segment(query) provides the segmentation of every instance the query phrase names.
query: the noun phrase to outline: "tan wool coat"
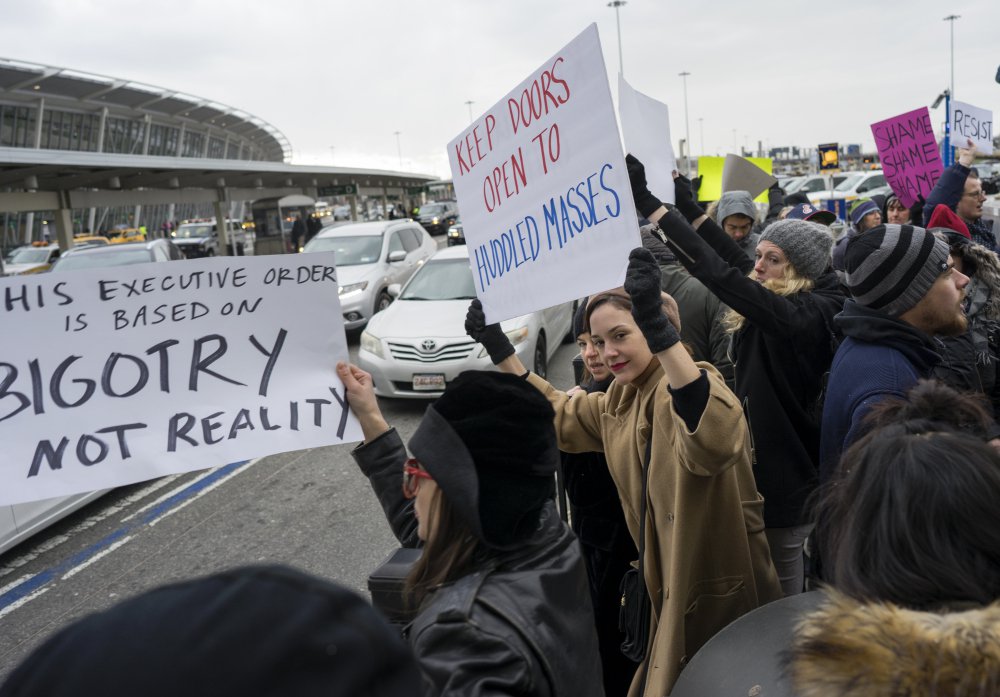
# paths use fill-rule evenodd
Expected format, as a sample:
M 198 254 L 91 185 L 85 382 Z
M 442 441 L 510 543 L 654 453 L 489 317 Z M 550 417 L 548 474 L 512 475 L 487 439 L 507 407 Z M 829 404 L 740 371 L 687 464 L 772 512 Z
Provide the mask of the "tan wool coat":
M 697 363 L 707 374 L 710 386 L 709 402 L 693 433 L 673 410 L 666 378 L 655 357 L 641 377 L 627 386 L 614 382 L 606 393 L 578 393 L 569 397 L 532 373 L 528 380 L 546 396 L 556 411 L 555 423 L 560 449 L 569 452 L 604 451 L 621 500 L 630 532 L 638 547 L 643 463 L 647 440 L 652 439 L 647 496 L 644 573 L 653 608 L 651 648 L 630 690 L 630 697 L 668 695 L 684 665 L 705 642 L 734 619 L 782 595 L 763 531 L 763 499 L 757 491 L 752 471 L 749 433 L 742 409 L 716 369 L 707 363 Z M 645 671 L 645 690 L 639 693 Z

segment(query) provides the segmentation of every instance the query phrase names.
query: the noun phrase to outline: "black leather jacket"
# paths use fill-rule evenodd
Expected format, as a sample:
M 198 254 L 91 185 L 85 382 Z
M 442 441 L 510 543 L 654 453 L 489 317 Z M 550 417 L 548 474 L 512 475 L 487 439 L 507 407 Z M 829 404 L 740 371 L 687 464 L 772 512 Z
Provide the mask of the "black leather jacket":
M 483 696 L 488 695 L 603 696 L 600 664 L 586 574 L 578 542 L 559 517 L 553 503 L 544 509 L 536 536 L 517 551 L 497 553 L 490 566 L 442 587 L 429 596 L 407 632 L 423 674 L 425 695 Z M 395 428 L 359 447 L 352 452 L 363 473 L 369 478 L 397 538 L 405 546 L 418 547 L 417 523 L 413 515 L 413 503 L 402 496 L 401 480 L 405 449 Z

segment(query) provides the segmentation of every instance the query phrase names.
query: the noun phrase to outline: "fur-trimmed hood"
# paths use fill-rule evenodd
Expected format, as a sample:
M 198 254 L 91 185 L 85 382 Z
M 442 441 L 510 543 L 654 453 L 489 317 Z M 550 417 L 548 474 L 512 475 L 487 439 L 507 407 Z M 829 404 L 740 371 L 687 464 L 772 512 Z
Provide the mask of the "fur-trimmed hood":
M 791 648 L 785 656 L 785 671 L 794 686 L 797 697 L 849 697 L 984 696 L 1000 694 L 1000 603 L 958 611 L 928 612 L 908 610 L 891 604 L 861 603 L 834 591 L 827 591 L 828 598 L 820 608 L 801 619 Z
M 997 254 L 978 244 L 965 244 L 955 249 L 963 259 L 968 261 L 967 266 L 974 266 L 974 272 L 970 274 L 970 286 L 967 290 L 969 301 L 968 315 L 972 318 L 979 318 L 989 320 L 1000 320 L 1000 259 Z

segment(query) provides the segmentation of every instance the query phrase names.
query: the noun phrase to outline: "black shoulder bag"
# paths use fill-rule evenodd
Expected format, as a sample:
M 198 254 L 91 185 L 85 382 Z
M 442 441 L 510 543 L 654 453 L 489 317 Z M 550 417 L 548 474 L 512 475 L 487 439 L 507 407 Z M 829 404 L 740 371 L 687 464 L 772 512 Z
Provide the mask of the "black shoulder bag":
M 652 433 L 646 447 L 645 461 L 643 467 L 643 480 L 640 522 L 640 534 L 638 550 L 638 569 L 630 568 L 623 577 L 620 585 L 621 597 L 621 605 L 619 617 L 619 629 L 625 636 L 620 650 L 626 657 L 635 662 L 644 661 L 648 649 L 651 618 L 651 602 L 645 583 L 643 570 L 644 562 L 644 541 L 646 522 L 646 502 L 649 464 L 651 455 L 651 447 Z

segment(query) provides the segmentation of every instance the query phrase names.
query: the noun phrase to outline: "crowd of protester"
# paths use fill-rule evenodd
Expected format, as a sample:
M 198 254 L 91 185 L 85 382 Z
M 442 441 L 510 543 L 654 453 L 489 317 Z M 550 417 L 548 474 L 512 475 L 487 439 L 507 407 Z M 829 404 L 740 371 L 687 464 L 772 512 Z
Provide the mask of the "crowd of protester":
M 184 694 L 183 679 L 225 684 L 211 694 L 534 695 L 667 696 L 696 652 L 729 624 L 765 604 L 818 588 L 824 600 L 787 632 L 783 665 L 797 695 L 1000 695 L 1000 369 L 1000 264 L 970 146 L 925 200 L 907 209 L 896 196 L 855 201 L 848 212 L 850 227 L 834 245 L 833 214 L 771 188 L 766 216 L 759 216 L 749 192 L 728 192 L 706 212 L 686 178 L 675 173 L 674 205 L 665 204 L 647 187 L 643 164 L 629 155 L 627 164 L 642 242 L 629 256 L 624 285 L 582 299 L 572 325 L 586 371 L 580 385 L 566 393 L 525 369 L 499 324 L 488 324 L 478 299 L 471 302 L 464 328 L 488 353 L 497 370 L 464 372 L 429 408 L 408 445 L 382 416 L 369 374 L 345 362 L 336 367 L 365 439 L 353 452 L 401 545 L 424 550 L 406 579 L 405 593 L 414 615 L 401 640 L 363 602 L 331 584 L 283 569 L 244 570 L 151 592 L 65 628 L 31 655 L 0 690 L 0 696 L 56 694 L 52 676 L 84 693 L 119 694 L 103 650 L 114 636 L 115 658 L 135 675 L 123 684 L 142 694 Z M 569 495 L 569 525 L 553 496 L 557 471 Z M 236 642 L 244 665 L 225 680 Z M 638 592 L 619 584 L 637 568 Z M 637 600 L 641 636 L 633 634 Z

